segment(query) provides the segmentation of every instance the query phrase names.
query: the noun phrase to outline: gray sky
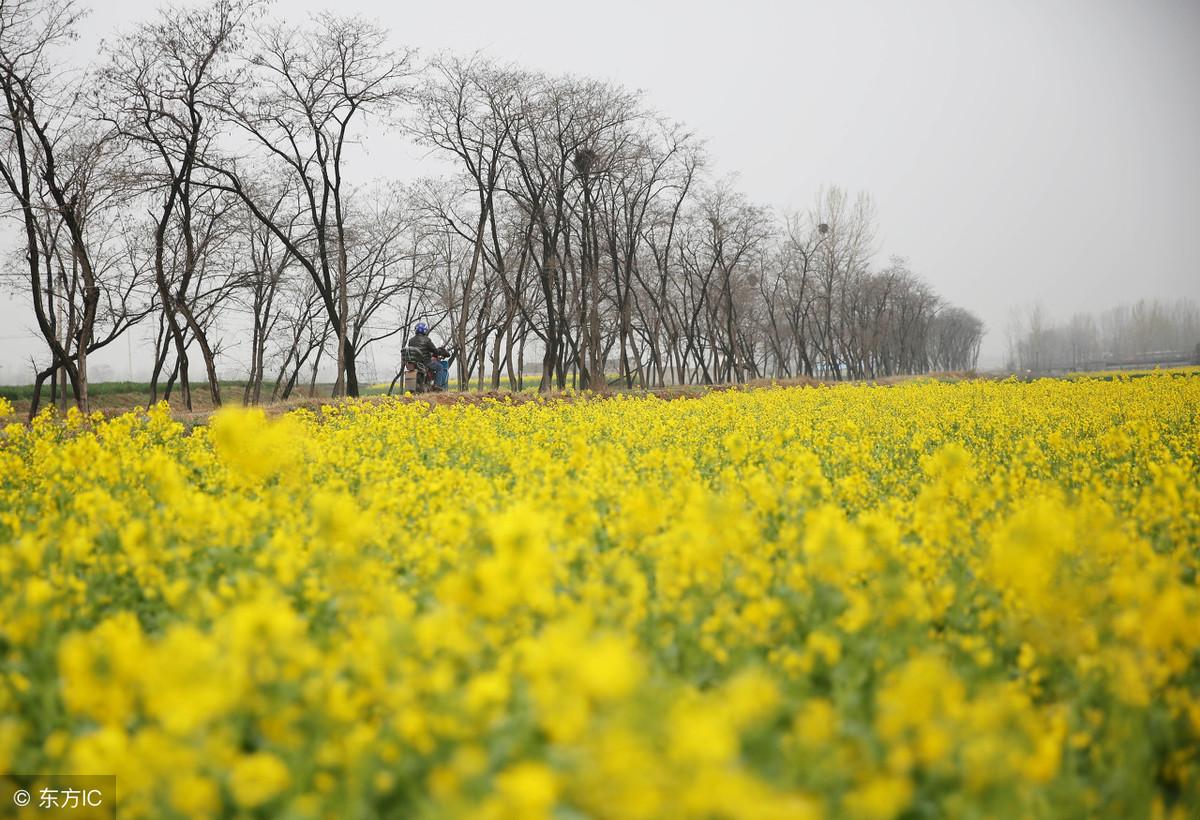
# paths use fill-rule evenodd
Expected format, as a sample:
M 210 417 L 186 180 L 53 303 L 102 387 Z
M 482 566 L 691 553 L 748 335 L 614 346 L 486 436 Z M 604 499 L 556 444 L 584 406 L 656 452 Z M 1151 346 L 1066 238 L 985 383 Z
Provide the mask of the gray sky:
M 327 7 L 375 16 L 391 28 L 395 42 L 429 51 L 479 51 L 532 68 L 603 77 L 643 90 L 650 105 L 705 137 L 717 176 L 737 172 L 741 189 L 761 204 L 806 209 L 822 184 L 869 190 L 878 205 L 881 260 L 900 254 L 946 298 L 978 313 L 989 325 L 982 365 L 999 363 L 1010 307 L 1037 299 L 1058 317 L 1146 297 L 1200 296 L 1200 0 L 874 0 L 744 0 L 734 3 L 611 0 L 588 4 L 527 0 L 398 3 L 391 0 L 292 0 L 272 12 L 294 21 Z M 28 309 L 0 296 L 0 382 L 26 381 L 28 354 L 38 349 Z M 81 60 L 97 38 L 153 14 L 158 0 L 103 0 L 87 22 Z M 411 179 L 437 167 L 394 140 L 375 140 L 368 174 Z M 129 350 L 123 343 L 112 355 L 113 378 L 124 378 Z M 146 356 L 132 344 L 135 370 Z

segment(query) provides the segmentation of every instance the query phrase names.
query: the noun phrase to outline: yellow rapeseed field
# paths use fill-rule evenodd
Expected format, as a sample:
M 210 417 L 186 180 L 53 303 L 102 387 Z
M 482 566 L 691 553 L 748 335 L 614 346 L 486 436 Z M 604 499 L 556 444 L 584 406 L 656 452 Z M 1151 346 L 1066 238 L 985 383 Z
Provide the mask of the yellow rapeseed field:
M 188 432 L 162 407 L 109 420 L 45 416 L 0 432 L 0 772 L 116 773 L 122 817 L 688 818 L 1197 817 L 1200 794 L 1200 376 L 1161 375 L 1131 380 L 931 383 L 721 392 L 673 403 L 649 397 L 435 407 L 417 402 L 349 403 L 269 420 L 257 411 L 228 410 Z

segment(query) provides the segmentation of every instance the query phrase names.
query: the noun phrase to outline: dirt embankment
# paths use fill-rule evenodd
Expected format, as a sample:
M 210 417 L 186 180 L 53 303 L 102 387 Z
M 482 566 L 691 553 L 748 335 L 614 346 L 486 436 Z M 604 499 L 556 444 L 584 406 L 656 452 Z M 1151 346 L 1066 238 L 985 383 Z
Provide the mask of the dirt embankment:
M 645 389 L 629 389 L 614 386 L 601 393 L 570 391 L 553 391 L 546 393 L 531 391 L 512 392 L 505 390 L 469 391 L 449 391 L 425 394 L 369 395 L 359 400 L 372 403 L 394 400 L 429 403 L 438 406 L 461 404 L 481 405 L 493 401 L 507 401 L 515 405 L 542 400 L 569 402 L 610 398 L 619 395 L 645 396 L 651 395 L 664 400 L 694 399 L 718 391 L 830 385 L 847 383 L 800 377 L 788 379 L 758 379 L 738 384 L 684 385 Z M 123 392 L 98 394 L 91 401 L 92 409 L 109 417 L 142 407 L 146 407 L 150 397 L 148 393 Z M 208 391 L 193 390 L 191 411 L 185 409 L 176 395 L 171 398 L 172 413 L 179 420 L 190 425 L 203 424 L 215 409 Z M 305 396 L 261 405 L 269 415 L 278 415 L 300 408 L 319 411 L 321 407 L 337 400 L 326 396 L 309 397 Z M 918 379 L 934 379 L 942 381 L 958 381 L 977 376 L 961 372 L 947 372 L 912 376 L 897 376 L 855 383 L 894 385 Z M 0 422 L 24 422 L 27 418 L 29 401 L 14 401 L 15 413 Z M 225 406 L 241 404 L 241 394 L 231 394 L 223 397 Z

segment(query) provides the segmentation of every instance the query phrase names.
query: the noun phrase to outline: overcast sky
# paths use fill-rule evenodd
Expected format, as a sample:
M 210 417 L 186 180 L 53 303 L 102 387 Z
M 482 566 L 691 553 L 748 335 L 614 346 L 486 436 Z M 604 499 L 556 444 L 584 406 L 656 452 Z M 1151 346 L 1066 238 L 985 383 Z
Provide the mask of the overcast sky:
M 424 51 L 479 51 L 532 68 L 607 78 L 644 91 L 647 103 L 705 137 L 716 174 L 738 173 L 740 188 L 756 201 L 785 209 L 809 207 L 820 185 L 870 191 L 878 206 L 881 263 L 891 254 L 904 256 L 943 296 L 979 314 L 990 327 L 981 364 L 997 364 L 1004 348 L 1004 329 L 1011 306 L 1040 299 L 1055 316 L 1145 298 L 1200 297 L 1200 0 L 874 0 L 745 0 L 729 3 L 610 0 L 601 3 L 513 0 L 402 3 L 391 0 L 339 0 L 334 9 L 377 17 L 391 29 L 396 43 Z M 30 351 L 40 352 L 28 308 L 5 297 L 0 299 L 0 382 L 26 381 Z M 96 2 L 79 47 L 84 61 L 99 38 L 153 14 L 158 0 Z M 358 173 L 407 179 L 436 170 L 414 150 L 382 138 L 371 143 L 371 165 Z M 276 4 L 273 14 L 295 20 L 330 6 L 329 0 L 293 0 Z M 131 351 L 121 344 L 113 378 L 124 378 L 130 351 L 137 369 L 146 357 L 135 338 Z

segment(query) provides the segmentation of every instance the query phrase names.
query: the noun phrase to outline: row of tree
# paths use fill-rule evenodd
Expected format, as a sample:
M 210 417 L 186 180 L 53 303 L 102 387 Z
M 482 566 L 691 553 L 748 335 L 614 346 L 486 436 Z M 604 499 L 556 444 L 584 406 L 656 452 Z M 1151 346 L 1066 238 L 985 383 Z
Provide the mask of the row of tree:
M 1015 310 L 1010 319 L 1008 331 L 1009 343 L 1008 368 L 1034 372 L 1098 369 L 1113 366 L 1182 361 L 1191 361 L 1200 365 L 1200 306 L 1188 298 L 1171 301 L 1145 300 L 1108 309 L 1097 316 L 1086 312 L 1075 314 L 1065 321 L 1055 321 L 1043 305 L 1037 303 Z
M 541 361 L 539 388 L 729 381 L 804 375 L 841 379 L 974 367 L 984 327 L 976 317 L 946 304 L 900 259 L 875 267 L 875 214 L 869 198 L 824 190 L 810 212 L 778 215 L 749 201 L 728 182 L 710 177 L 700 140 L 647 108 L 640 96 L 606 82 L 539 74 L 477 58 L 442 57 L 418 67 L 412 52 L 390 46 L 387 31 L 361 18 L 323 15 L 300 27 L 269 20 L 260 0 L 213 0 L 199 7 L 168 7 L 155 19 L 111 41 L 83 73 L 62 66 L 57 55 L 73 40 L 82 10 L 71 0 L 0 0 L 0 166 L 22 242 L 5 269 L 7 280 L 27 295 L 48 355 L 35 371 L 37 395 L 48 381 L 52 399 L 88 405 L 87 358 L 136 327 L 150 330 L 154 399 L 178 389 L 189 406 L 191 377 L 200 364 L 214 405 L 225 401 L 218 373 L 232 346 L 241 348 L 245 403 L 284 397 L 332 364 L 335 396 L 360 392 L 359 364 L 370 347 L 426 319 L 456 348 L 459 381 L 523 386 L 527 362 Z M 449 176 L 405 185 L 349 179 L 366 162 L 359 144 L 366 133 L 398 132 L 452 162 Z

